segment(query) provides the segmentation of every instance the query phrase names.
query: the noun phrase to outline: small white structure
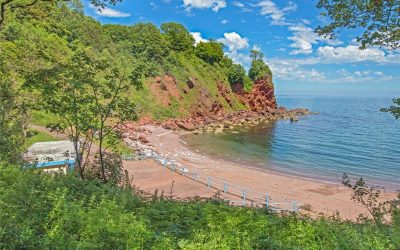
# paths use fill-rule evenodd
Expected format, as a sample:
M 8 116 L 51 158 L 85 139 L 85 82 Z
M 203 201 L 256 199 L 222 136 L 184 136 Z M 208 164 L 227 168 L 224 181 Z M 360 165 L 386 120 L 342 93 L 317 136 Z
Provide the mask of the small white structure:
M 65 173 L 75 167 L 77 157 L 75 153 L 74 144 L 70 141 L 66 140 L 64 141 L 44 142 L 36 143 L 29 147 L 27 151 L 24 155 L 25 161 L 29 162 L 35 166 L 49 172 L 56 171 L 62 171 Z

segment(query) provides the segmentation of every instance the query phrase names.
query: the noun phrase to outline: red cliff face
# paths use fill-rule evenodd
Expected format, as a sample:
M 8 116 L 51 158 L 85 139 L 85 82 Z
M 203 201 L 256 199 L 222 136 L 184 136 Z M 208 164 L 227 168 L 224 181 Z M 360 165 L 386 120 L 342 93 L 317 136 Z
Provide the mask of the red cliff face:
M 239 84 L 232 85 L 232 89 L 236 94 L 243 104 L 248 105 L 252 111 L 257 112 L 265 111 L 277 108 L 276 99 L 274 93 L 274 87 L 272 81 L 272 79 L 268 77 L 263 78 L 258 80 L 254 82 L 252 91 L 248 93 L 244 92 L 243 87 Z

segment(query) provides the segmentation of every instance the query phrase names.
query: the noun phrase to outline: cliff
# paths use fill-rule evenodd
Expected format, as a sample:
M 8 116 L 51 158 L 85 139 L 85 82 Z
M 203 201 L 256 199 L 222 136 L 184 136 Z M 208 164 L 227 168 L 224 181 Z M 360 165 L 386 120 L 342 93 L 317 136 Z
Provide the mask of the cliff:
M 193 72 L 193 75 L 184 79 L 170 75 L 159 76 L 146 81 L 143 92 L 149 92 L 147 97 L 152 105 L 158 106 L 158 109 L 145 108 L 141 106 L 140 110 L 145 110 L 141 115 L 142 121 L 155 120 L 167 120 L 171 118 L 200 117 L 213 117 L 224 116 L 230 113 L 241 111 L 252 111 L 257 113 L 264 112 L 269 112 L 277 107 L 273 83 L 271 77 L 265 77 L 253 83 L 253 89 L 249 92 L 244 91 L 241 84 L 236 84 L 230 85 L 222 75 L 220 79 L 215 78 L 218 73 L 211 69 L 208 76 L 211 76 L 212 80 L 206 79 L 202 76 L 202 72 Z

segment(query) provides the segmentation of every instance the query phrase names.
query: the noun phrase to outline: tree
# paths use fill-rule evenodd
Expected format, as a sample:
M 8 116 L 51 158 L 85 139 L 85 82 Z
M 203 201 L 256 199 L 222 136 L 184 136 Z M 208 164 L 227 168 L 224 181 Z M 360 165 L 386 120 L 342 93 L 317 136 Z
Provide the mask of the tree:
M 0 29 L 4 23 L 5 19 L 6 13 L 19 9 L 23 9 L 31 7 L 36 5 L 40 3 L 50 3 L 55 4 L 61 2 L 73 2 L 73 0 L 0 0 Z M 121 0 L 90 0 L 90 2 L 93 6 L 98 7 L 100 11 L 108 4 L 110 4 L 114 5 L 117 3 L 123 1 Z
M 321 14 L 330 18 L 332 23 L 322 27 L 320 25 L 315 31 L 321 36 L 335 38 L 337 34 L 344 29 L 358 29 L 362 31 L 362 35 L 357 36 L 357 41 L 360 42 L 360 49 L 364 49 L 371 46 L 377 46 L 384 47 L 389 49 L 396 50 L 400 48 L 400 1 L 396 0 L 375 0 L 367 1 L 345 0 L 320 0 L 317 5 L 318 8 L 326 10 Z M 400 117 L 400 99 L 393 99 L 394 105 L 389 108 L 380 109 L 385 112 L 391 112 L 398 120 Z
M 200 58 L 206 62 L 212 65 L 214 65 L 214 63 L 219 63 L 223 58 L 224 57 L 223 46 L 221 43 L 214 41 L 210 41 L 206 42 L 201 42 L 196 46 L 195 50 L 196 56 Z
M 363 221 L 367 221 L 371 218 L 374 223 L 381 225 L 387 223 L 392 222 L 399 223 L 400 201 L 400 192 L 397 196 L 397 200 L 389 201 L 381 201 L 381 188 L 374 186 L 368 186 L 362 178 L 360 178 L 353 183 L 352 182 L 347 174 L 344 174 L 342 178 L 342 184 L 347 187 L 352 189 L 353 193 L 351 199 L 358 204 L 365 208 L 369 215 L 361 214 L 359 215 L 358 220 Z
M 183 25 L 177 23 L 171 22 L 169 23 L 165 23 L 161 25 L 161 29 L 164 33 L 167 41 L 169 44 L 171 49 L 175 51 L 186 51 L 194 48 L 195 41 L 193 37 L 187 30 Z
M 255 81 L 259 80 L 259 79 L 267 76 L 272 77 L 272 73 L 269 67 L 264 61 L 264 54 L 256 50 L 252 50 L 251 53 L 252 63 L 248 74 L 251 80 Z
M 165 39 L 158 28 L 154 24 L 148 23 L 140 23 L 130 27 L 129 32 L 132 34 L 130 42 L 132 46 L 131 51 L 135 58 L 140 58 L 142 55 L 146 61 L 150 61 L 161 62 L 168 54 L 168 48 L 167 43 Z
M 380 110 L 384 112 L 389 112 L 393 114 L 396 119 L 400 119 L 400 98 L 397 98 L 393 99 L 393 104 L 395 104 L 388 108 L 384 108 Z
M 21 159 L 21 154 L 24 148 L 25 136 L 24 132 L 27 124 L 27 118 L 26 113 L 27 111 L 22 102 L 17 98 L 18 92 L 13 89 L 11 78 L 5 75 L 0 72 L 0 162 L 15 163 L 19 162 Z
M 246 72 L 243 66 L 239 64 L 233 64 L 229 67 L 228 72 L 228 80 L 230 84 L 232 84 L 239 83 L 243 85 L 244 79 L 246 76 Z
M 160 65 L 163 65 L 163 62 L 170 52 L 165 38 L 159 29 L 154 24 L 148 23 L 139 23 L 132 26 L 112 25 L 105 25 L 103 29 L 112 39 L 118 45 L 118 49 L 130 55 L 134 58 L 134 63 L 137 67 L 142 69 L 143 74 L 145 77 L 152 76 L 152 77 L 156 76 L 160 69 Z
M 360 48 L 364 49 L 371 46 L 376 46 L 385 47 L 394 50 L 400 48 L 400 1 L 396 0 L 371 0 L 367 1 L 351 0 L 320 0 L 317 5 L 318 8 L 326 10 L 321 15 L 331 18 L 331 22 L 324 26 L 319 26 L 315 31 L 321 36 L 333 38 L 344 29 L 356 29 L 361 30 L 362 34 L 357 37 L 357 41 L 361 43 Z
M 85 179 L 85 171 L 90 161 L 91 149 L 95 143 L 97 147 L 97 161 L 99 165 L 99 175 L 104 182 L 108 182 L 110 178 L 107 170 L 109 166 L 108 153 L 114 149 L 119 141 L 119 135 L 116 128 L 127 120 L 132 120 L 136 119 L 135 107 L 126 94 L 130 87 L 135 85 L 139 82 L 130 80 L 131 71 L 125 66 L 123 57 L 119 56 L 120 60 L 116 60 L 106 51 L 99 55 L 94 51 L 79 44 L 75 44 L 74 52 L 69 62 L 57 66 L 51 69 L 39 70 L 28 79 L 27 86 L 41 94 L 37 106 L 61 119 L 47 126 L 54 130 L 65 133 L 70 137 L 74 144 L 75 152 L 78 156 L 78 167 L 81 177 Z

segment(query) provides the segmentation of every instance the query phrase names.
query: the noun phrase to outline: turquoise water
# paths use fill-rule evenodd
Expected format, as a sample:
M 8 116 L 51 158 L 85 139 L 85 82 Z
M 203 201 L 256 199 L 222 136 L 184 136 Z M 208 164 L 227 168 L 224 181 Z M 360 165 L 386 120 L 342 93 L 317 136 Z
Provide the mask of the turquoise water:
M 242 128 L 235 131 L 220 134 L 208 133 L 201 135 L 191 135 L 184 138 L 191 148 L 215 157 L 236 161 L 249 166 L 328 181 L 339 182 L 344 172 L 354 177 L 363 177 L 369 182 L 389 188 L 400 188 L 400 120 L 396 121 L 390 114 L 380 112 L 380 108 L 389 106 L 392 98 L 340 97 L 283 97 L 278 98 L 279 105 L 290 108 L 303 107 L 320 113 L 316 115 L 305 116 L 295 123 L 286 120 L 271 122 L 249 129 Z

